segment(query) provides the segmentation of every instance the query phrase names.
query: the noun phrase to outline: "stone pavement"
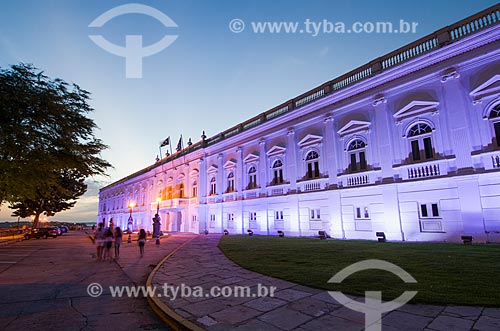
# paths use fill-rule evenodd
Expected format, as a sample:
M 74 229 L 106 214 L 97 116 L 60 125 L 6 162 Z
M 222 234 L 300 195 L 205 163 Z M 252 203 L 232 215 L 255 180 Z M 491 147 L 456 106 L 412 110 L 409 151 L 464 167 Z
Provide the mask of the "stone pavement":
M 218 249 L 219 235 L 200 235 L 179 249 L 165 261 L 152 276 L 152 284 L 160 288 L 166 283 L 172 286 L 188 286 L 193 289 L 200 285 L 205 291 L 203 296 L 184 296 L 173 299 L 173 292 L 168 291 L 158 297 L 168 308 L 168 313 L 173 318 L 191 325 L 191 329 L 252 331 L 261 330 L 271 331 L 292 330 L 302 331 L 311 330 L 364 330 L 364 315 L 344 307 L 334 300 L 326 291 L 311 288 L 266 276 L 243 269 L 225 257 L 223 253 Z M 463 330 L 496 331 L 500 330 L 500 308 L 453 306 L 415 305 L 408 304 L 384 315 L 382 321 L 382 330 L 417 330 Z M 251 287 L 253 294 L 257 293 L 259 284 L 277 287 L 273 297 L 207 297 L 208 290 L 215 286 L 238 285 Z
M 154 241 L 148 240 L 145 249 L 145 256 L 141 259 L 137 242 L 122 245 L 121 258 L 117 261 L 96 261 L 95 256 L 96 248 L 83 232 L 71 231 L 59 238 L 37 239 L 18 242 L 12 242 L 0 246 L 0 330 L 10 331 L 27 330 L 69 330 L 94 331 L 115 329 L 120 331 L 153 330 L 171 330 L 151 309 L 146 299 L 141 295 L 137 297 L 112 297 L 109 286 L 123 286 L 144 285 L 146 279 L 155 265 L 166 255 L 195 236 L 179 234 L 162 240 L 160 247 L 156 247 Z M 101 296 L 91 297 L 88 292 L 88 286 L 93 283 L 99 283 L 104 290 Z

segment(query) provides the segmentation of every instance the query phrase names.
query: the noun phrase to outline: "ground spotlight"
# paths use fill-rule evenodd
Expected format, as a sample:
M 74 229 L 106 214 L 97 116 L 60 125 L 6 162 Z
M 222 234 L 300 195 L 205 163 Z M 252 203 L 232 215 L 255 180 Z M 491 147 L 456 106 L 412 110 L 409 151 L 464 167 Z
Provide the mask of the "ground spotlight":
M 378 242 L 386 242 L 386 237 L 384 232 L 376 232 L 376 235 L 378 239 Z

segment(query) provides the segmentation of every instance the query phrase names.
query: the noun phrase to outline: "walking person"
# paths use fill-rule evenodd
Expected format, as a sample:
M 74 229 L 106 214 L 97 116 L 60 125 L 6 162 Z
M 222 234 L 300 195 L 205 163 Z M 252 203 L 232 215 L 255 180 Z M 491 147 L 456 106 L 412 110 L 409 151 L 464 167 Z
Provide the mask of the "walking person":
M 105 232 L 104 225 L 102 222 L 98 224 L 98 227 L 95 233 L 94 238 L 95 242 L 97 246 L 96 255 L 96 257 L 98 261 L 102 260 L 104 248 L 104 238 Z
M 103 260 L 109 259 L 111 262 L 112 258 L 111 250 L 113 243 L 113 233 L 111 229 L 109 227 L 105 232 L 105 236 L 104 241 L 105 245 L 104 246 L 105 251 L 104 252 L 104 256 Z
M 140 250 L 140 254 L 142 258 L 144 254 L 144 249 L 146 238 L 146 233 L 144 229 L 141 229 L 139 233 L 138 242 Z
M 115 259 L 119 259 L 120 252 L 120 248 L 122 241 L 122 239 L 123 235 L 120 227 L 116 227 L 115 230 L 115 242 L 114 246 L 115 254 Z

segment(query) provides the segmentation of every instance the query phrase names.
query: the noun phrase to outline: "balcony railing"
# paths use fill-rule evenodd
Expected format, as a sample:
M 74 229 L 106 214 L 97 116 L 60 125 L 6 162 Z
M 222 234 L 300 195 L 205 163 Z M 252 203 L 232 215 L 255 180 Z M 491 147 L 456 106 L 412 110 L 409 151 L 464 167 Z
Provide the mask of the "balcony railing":
M 314 179 L 302 181 L 298 182 L 297 184 L 301 192 L 305 192 L 318 191 L 322 190 L 326 188 L 328 184 L 328 178 L 321 178 L 317 179 Z
M 411 179 L 429 177 L 438 176 L 441 174 L 439 164 L 429 164 L 431 165 L 426 165 L 418 166 L 410 168 L 407 169 L 408 173 L 408 178 Z
M 244 193 L 244 198 L 247 199 L 252 199 L 257 198 L 259 197 L 260 189 L 261 188 L 257 188 L 255 189 L 245 190 Z
M 395 169 L 399 169 L 399 174 L 401 178 L 405 180 L 422 179 L 440 176 L 447 175 L 447 162 L 449 161 L 442 159 L 444 160 L 430 161 L 416 164 L 412 164 L 400 166 Z
M 500 154 L 496 155 L 492 155 L 491 157 L 492 163 L 493 168 L 500 168 Z
M 224 202 L 229 201 L 235 201 L 237 198 L 237 192 L 231 192 L 223 194 L 223 200 Z
M 496 150 L 496 151 L 483 152 L 475 154 L 472 155 L 473 163 L 476 167 L 484 167 L 485 170 L 493 170 L 500 169 L 500 151 Z
M 367 185 L 376 183 L 376 182 L 380 181 L 380 176 L 381 172 L 378 168 L 377 170 L 370 170 L 354 174 L 347 174 L 339 175 L 338 177 L 340 181 L 339 186 L 346 187 L 351 187 Z
M 289 184 L 288 182 L 283 184 L 273 185 L 267 186 L 267 192 L 268 196 L 274 196 L 283 195 L 288 193 Z

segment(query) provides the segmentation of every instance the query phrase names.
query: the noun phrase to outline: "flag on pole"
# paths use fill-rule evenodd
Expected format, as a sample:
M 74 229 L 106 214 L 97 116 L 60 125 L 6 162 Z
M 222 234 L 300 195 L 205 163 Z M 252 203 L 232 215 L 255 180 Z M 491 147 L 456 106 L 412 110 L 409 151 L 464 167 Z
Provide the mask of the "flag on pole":
M 162 147 L 166 146 L 170 144 L 170 136 L 168 137 L 161 143 L 160 147 Z
M 176 150 L 178 152 L 182 150 L 182 136 L 181 134 L 179 141 L 177 145 Z

